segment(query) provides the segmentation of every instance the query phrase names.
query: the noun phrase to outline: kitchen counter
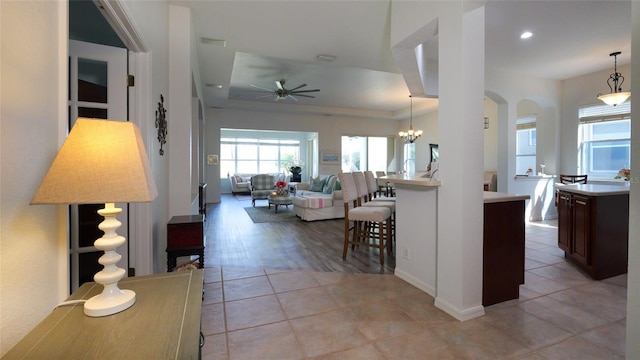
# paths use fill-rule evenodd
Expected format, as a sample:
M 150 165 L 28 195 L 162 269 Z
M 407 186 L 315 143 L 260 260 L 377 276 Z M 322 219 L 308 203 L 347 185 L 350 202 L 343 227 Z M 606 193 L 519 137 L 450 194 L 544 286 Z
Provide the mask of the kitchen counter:
M 559 190 L 590 196 L 600 196 L 617 195 L 628 194 L 630 187 L 625 185 L 615 185 L 593 184 L 574 184 L 564 185 L 566 184 L 557 183 L 555 187 Z
M 483 196 L 485 204 L 490 203 L 504 202 L 513 201 L 526 200 L 530 199 L 530 195 L 523 195 L 513 194 L 494 192 L 485 191 Z
M 441 181 L 437 180 L 433 180 L 428 176 L 426 172 L 417 172 L 414 174 L 396 174 L 383 176 L 378 179 L 386 180 L 394 184 L 411 185 L 427 187 L 437 187 L 442 185 Z

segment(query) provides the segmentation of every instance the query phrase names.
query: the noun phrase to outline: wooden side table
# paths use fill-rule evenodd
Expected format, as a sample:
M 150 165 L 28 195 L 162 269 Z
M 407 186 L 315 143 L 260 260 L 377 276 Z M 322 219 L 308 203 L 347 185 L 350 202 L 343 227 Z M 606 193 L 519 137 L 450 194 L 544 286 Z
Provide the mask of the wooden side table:
M 179 216 L 173 216 L 167 225 L 167 272 L 175 270 L 177 258 L 182 256 L 197 255 L 199 258 L 199 268 L 204 268 L 204 245 L 205 241 L 204 228 L 204 215 L 183 215 Z
M 136 301 L 133 306 L 119 313 L 103 317 L 87 317 L 83 311 L 83 304 L 70 305 L 57 307 L 38 325 L 7 353 L 2 359 L 196 359 L 200 358 L 201 335 L 200 330 L 203 281 L 203 270 L 194 270 L 155 275 L 125 278 L 119 281 L 120 288 L 136 291 Z M 102 292 L 103 286 L 92 282 L 84 284 L 66 300 L 87 299 Z

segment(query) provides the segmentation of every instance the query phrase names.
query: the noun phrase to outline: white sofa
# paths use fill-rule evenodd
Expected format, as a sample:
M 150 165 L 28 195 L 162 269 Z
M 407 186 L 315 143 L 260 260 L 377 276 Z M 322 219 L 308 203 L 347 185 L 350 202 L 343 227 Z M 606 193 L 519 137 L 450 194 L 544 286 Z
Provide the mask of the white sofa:
M 251 192 L 250 183 L 250 179 L 253 174 L 235 174 L 229 177 L 232 194 L 243 193 L 247 193 L 247 194 Z
M 319 176 L 326 181 L 323 187 L 324 191 L 311 188 L 311 182 L 305 182 L 297 184 L 296 189 L 296 193 L 292 200 L 294 214 L 306 221 L 311 221 L 331 219 L 344 218 L 344 202 L 341 189 L 335 189 L 335 183 L 330 184 L 326 184 L 327 180 L 331 180 L 329 176 Z M 332 191 L 327 190 L 330 186 Z M 337 176 L 333 175 L 337 180 Z

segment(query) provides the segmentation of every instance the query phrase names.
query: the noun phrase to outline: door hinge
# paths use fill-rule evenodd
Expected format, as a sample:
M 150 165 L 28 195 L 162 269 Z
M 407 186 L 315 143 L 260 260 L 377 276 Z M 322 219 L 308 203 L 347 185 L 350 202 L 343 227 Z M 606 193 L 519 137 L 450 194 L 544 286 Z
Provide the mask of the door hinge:
M 133 87 L 135 84 L 135 79 L 134 75 L 129 75 L 131 74 L 127 75 L 127 87 Z

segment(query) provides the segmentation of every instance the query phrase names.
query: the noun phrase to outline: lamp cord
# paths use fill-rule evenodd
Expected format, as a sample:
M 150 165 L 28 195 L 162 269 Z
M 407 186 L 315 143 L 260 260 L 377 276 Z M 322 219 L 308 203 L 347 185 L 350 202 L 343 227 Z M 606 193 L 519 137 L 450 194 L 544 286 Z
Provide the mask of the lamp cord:
M 63 306 L 74 305 L 79 304 L 83 304 L 88 300 L 68 300 L 70 301 L 65 301 L 55 306 L 55 308 Z

